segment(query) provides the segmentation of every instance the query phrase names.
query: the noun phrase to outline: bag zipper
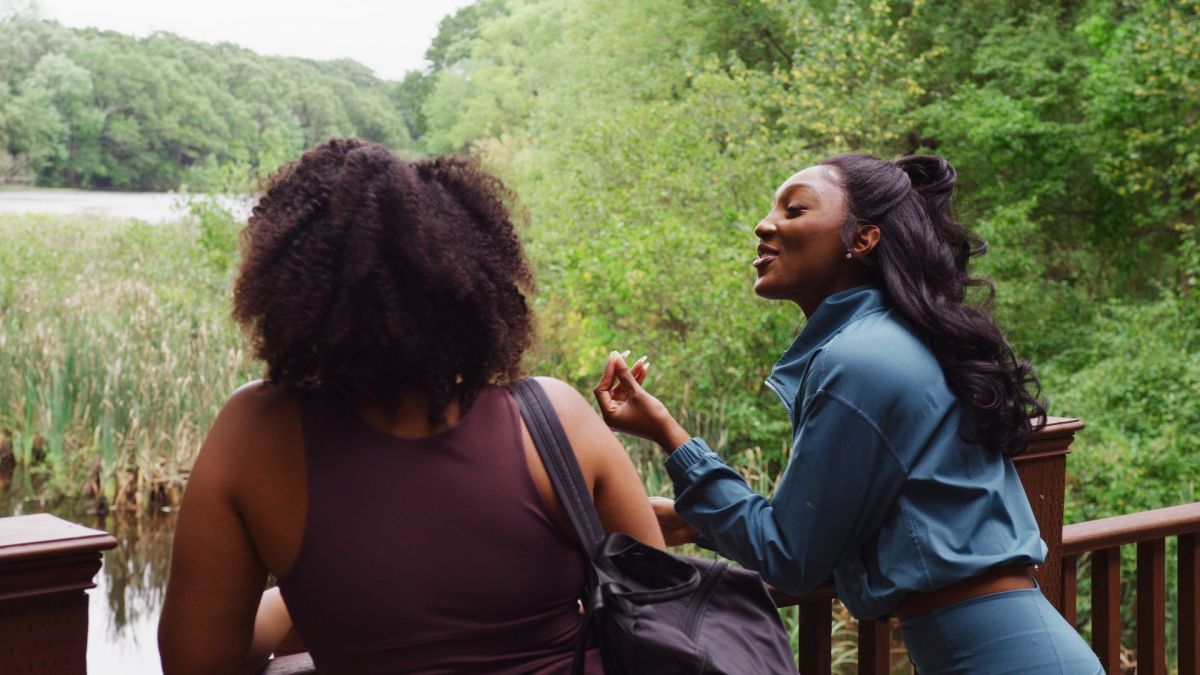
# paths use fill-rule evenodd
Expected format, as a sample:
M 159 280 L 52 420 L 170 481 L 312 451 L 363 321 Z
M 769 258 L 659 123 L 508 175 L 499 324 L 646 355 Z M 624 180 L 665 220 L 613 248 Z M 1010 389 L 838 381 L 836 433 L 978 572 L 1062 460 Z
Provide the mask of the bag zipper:
M 694 641 L 699 628 L 705 602 L 715 588 L 717 583 L 724 574 L 728 566 L 727 564 L 718 562 L 708 572 L 702 580 L 685 613 L 682 627 L 685 634 L 690 639 Z

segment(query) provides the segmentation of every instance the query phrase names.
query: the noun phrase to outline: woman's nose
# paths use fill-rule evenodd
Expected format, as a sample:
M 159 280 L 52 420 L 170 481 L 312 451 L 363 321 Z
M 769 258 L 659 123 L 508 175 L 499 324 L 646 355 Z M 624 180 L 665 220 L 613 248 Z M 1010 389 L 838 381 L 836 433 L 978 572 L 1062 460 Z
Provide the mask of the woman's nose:
M 766 218 L 764 218 L 754 227 L 754 233 L 761 239 L 766 239 L 776 232 L 776 226 Z

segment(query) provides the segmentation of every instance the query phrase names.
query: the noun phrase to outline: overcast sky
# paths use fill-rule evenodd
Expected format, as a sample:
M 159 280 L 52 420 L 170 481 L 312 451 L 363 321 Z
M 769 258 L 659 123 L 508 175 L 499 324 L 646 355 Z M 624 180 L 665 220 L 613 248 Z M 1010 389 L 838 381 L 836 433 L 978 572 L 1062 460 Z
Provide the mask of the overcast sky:
M 406 71 L 426 66 L 423 55 L 436 32 L 439 19 L 474 0 L 344 0 L 321 2 L 294 0 L 36 0 L 41 16 L 74 27 L 95 27 L 141 36 L 160 30 L 205 42 L 231 42 L 263 54 L 325 59 L 352 58 L 373 69 L 380 78 L 401 79 Z

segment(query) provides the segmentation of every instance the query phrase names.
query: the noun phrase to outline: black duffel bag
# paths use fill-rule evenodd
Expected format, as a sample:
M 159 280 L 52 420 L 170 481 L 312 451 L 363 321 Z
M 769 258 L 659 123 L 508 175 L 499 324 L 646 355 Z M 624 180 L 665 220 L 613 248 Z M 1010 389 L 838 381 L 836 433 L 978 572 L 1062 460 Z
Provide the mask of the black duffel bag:
M 584 650 L 589 636 L 599 648 L 606 675 L 641 673 L 682 674 L 766 675 L 797 672 L 787 633 L 776 608 L 757 573 L 717 561 L 673 554 L 648 546 L 623 533 L 605 535 L 571 446 L 544 391 L 533 379 L 524 379 L 511 388 L 557 494 L 592 564 L 584 598 L 585 620 L 572 670 L 582 674 Z

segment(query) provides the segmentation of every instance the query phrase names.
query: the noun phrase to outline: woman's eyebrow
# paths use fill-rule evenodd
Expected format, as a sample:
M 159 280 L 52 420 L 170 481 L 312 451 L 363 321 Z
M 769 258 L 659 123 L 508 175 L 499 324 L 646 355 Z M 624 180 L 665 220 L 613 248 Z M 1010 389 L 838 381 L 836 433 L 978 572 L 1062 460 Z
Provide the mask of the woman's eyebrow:
M 802 189 L 806 190 L 811 194 L 814 199 L 818 198 L 816 189 L 812 185 L 805 183 L 796 183 L 794 184 L 786 185 L 780 190 L 777 196 L 777 201 L 782 201 L 787 197 L 791 196 L 795 192 Z

